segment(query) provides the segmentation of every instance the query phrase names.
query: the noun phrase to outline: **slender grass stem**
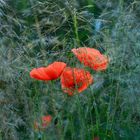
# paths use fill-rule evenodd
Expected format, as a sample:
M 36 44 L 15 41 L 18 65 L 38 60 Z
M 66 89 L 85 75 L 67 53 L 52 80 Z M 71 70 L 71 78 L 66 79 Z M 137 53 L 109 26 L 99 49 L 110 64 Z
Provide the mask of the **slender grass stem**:
M 78 27 L 77 14 L 75 9 L 74 8 L 73 15 L 73 19 L 74 25 L 74 29 L 76 41 L 78 46 L 80 45 L 80 41 L 78 31 Z
M 42 36 L 39 22 L 35 9 L 34 10 L 34 0 L 30 0 L 31 8 L 32 6 L 33 7 L 32 10 L 33 8 L 32 12 L 33 10 L 34 20 L 35 18 L 36 31 L 37 31 L 38 37 L 40 41 L 41 46 L 45 46 L 43 44 L 43 39 L 42 41 L 43 36 Z

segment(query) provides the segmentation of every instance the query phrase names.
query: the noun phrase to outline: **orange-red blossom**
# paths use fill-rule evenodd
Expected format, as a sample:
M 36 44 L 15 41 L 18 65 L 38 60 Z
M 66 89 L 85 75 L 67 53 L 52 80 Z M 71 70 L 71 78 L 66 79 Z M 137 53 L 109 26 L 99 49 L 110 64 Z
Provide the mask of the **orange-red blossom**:
M 67 65 L 63 62 L 55 62 L 51 64 L 46 67 L 41 67 L 32 69 L 32 71 L 30 73 L 30 77 L 38 80 L 42 80 L 46 81 L 50 80 L 54 80 L 60 77 L 61 74 L 66 66 Z
M 71 96 L 74 95 L 75 92 L 78 92 L 79 93 L 83 91 L 93 82 L 93 78 L 89 72 L 84 70 L 85 69 L 75 68 L 66 67 L 63 72 L 61 76 L 61 86 L 64 92 Z
M 84 64 L 84 65 L 89 67 L 96 71 L 106 70 L 104 69 L 106 69 L 108 65 L 108 61 L 109 61 L 107 57 L 108 56 L 106 56 L 102 54 L 97 50 L 93 48 L 83 47 L 79 47 L 81 48 L 73 49 L 72 50 L 72 51 L 79 60 L 80 62 Z
M 46 127 L 51 123 L 52 119 L 52 116 L 50 115 L 45 115 L 47 116 L 42 116 L 41 118 L 41 122 L 40 123 L 36 121 L 34 122 L 34 126 L 35 130 L 42 129 L 48 128 Z

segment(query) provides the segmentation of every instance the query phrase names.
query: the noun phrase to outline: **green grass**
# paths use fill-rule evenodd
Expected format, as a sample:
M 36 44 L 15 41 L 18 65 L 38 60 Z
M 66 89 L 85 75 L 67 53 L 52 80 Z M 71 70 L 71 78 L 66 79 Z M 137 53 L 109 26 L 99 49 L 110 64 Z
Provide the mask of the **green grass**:
M 43 140 L 91 140 L 97 136 L 102 140 L 140 140 L 140 98 L 139 94 L 140 72 L 140 29 L 140 20 L 139 16 L 140 10 L 140 2 L 137 0 L 117 1 L 111 0 L 95 1 L 89 0 L 85 1 L 81 0 L 77 1 L 72 0 L 60 1 L 41 0 L 7 1 L 0 0 L 0 88 L 0 140 L 31 140 L 29 139 L 39 140 L 39 136 Z M 94 78 L 94 82 L 90 87 L 80 94 L 70 97 L 63 93 L 61 88 L 60 79 L 47 83 L 31 79 L 29 75 L 30 70 L 35 67 L 46 66 L 55 61 L 64 61 L 68 66 L 84 68 L 71 52 L 72 48 L 82 47 L 86 46 L 95 48 L 99 50 L 103 53 L 109 56 L 110 61 L 108 69 L 104 72 L 95 72 L 90 69 L 86 68 L 90 71 Z M 34 120 L 40 121 L 40 117 L 47 114 L 52 115 L 53 119 L 50 125 L 43 131 L 35 131 L 34 126 Z

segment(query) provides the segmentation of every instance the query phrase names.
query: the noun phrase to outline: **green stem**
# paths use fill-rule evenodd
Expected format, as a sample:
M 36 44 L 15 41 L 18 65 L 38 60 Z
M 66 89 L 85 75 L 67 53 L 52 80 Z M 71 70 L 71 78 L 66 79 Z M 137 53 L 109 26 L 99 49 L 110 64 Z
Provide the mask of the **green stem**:
M 77 17 L 76 10 L 74 8 L 73 16 L 74 28 L 75 36 L 77 44 L 78 45 L 80 45 L 80 43 L 78 31 L 78 26 Z
M 100 121 L 100 117 L 97 106 L 95 96 L 93 95 L 88 96 L 90 97 L 90 100 L 93 99 L 94 103 L 93 105 L 95 110 L 96 122 L 96 130 L 99 137 L 100 132 L 99 134 L 99 127 Z M 90 89 L 92 93 L 92 89 L 90 87 Z
M 80 102 L 79 95 L 74 95 L 77 96 L 76 99 L 78 107 L 78 111 L 79 117 L 81 124 L 81 133 L 80 131 L 81 135 L 81 140 L 85 140 L 85 131 L 86 133 L 85 127 L 86 127 L 84 123 L 85 121 L 83 116 L 84 116 L 83 110 Z M 78 92 L 77 94 L 79 94 Z
M 51 85 L 49 86 L 53 87 L 51 89 L 51 93 L 50 93 L 52 105 L 54 116 L 57 116 L 58 114 L 58 112 L 55 106 L 55 98 L 53 90 L 54 92 L 54 81 L 51 81 Z M 56 127 L 58 138 L 56 139 L 60 139 L 63 140 L 64 139 L 62 133 L 62 131 L 63 133 L 62 128 L 59 120 L 58 123 Z
M 35 21 L 36 29 L 38 36 L 38 37 L 40 41 L 41 46 L 43 46 L 43 43 L 41 31 L 39 22 L 36 12 L 36 11 L 33 7 L 33 13 Z M 34 0 L 30 0 L 31 7 L 35 6 L 34 5 Z

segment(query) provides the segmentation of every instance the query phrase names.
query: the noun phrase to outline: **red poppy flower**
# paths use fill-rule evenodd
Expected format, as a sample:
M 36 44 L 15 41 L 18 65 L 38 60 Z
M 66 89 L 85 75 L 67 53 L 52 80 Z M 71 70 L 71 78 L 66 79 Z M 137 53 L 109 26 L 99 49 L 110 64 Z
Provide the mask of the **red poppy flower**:
M 76 90 L 79 93 L 83 91 L 93 82 L 93 78 L 89 72 L 84 70 L 85 69 L 74 68 L 66 67 L 63 72 L 61 76 L 61 85 L 64 92 L 71 96 L 73 95 Z
M 97 50 L 93 48 L 84 47 L 80 47 L 82 48 L 72 49 L 72 51 L 79 60 L 81 62 L 86 66 L 88 66 L 94 70 L 98 71 L 103 70 L 105 70 L 107 68 L 108 64 L 108 58 L 104 55 L 102 54 Z
M 48 116 L 43 116 L 42 119 L 42 127 L 44 128 L 48 126 L 52 119 L 52 116 L 50 115 L 46 115 Z
M 60 77 L 61 74 L 66 66 L 67 65 L 63 62 L 55 62 L 51 64 L 46 67 L 34 68 L 30 73 L 30 77 L 38 80 L 46 80 L 44 81 L 50 80 L 54 80 Z
M 99 140 L 99 137 L 94 137 L 94 139 L 92 140 Z
M 43 130 L 44 128 L 48 128 L 46 127 L 51 123 L 52 119 L 52 116 L 50 115 L 46 115 L 48 116 L 42 116 L 41 118 L 41 122 L 40 123 L 36 121 L 34 123 L 34 129 L 36 130 L 40 130 L 38 129 Z

